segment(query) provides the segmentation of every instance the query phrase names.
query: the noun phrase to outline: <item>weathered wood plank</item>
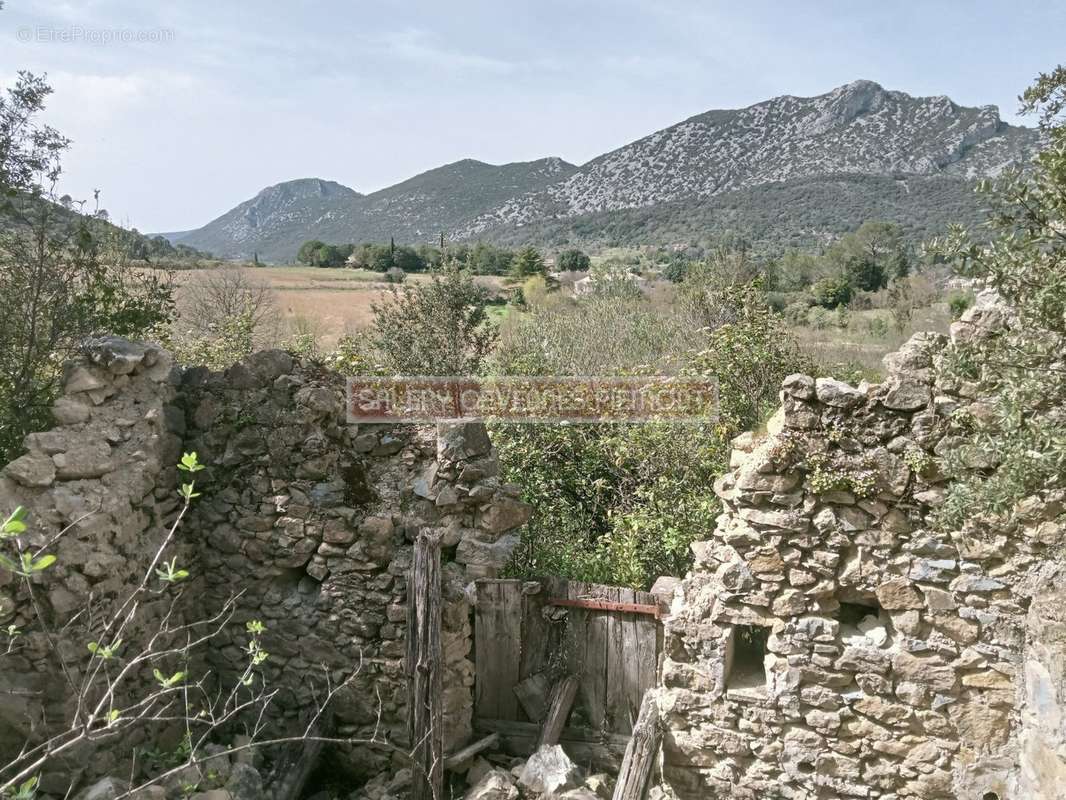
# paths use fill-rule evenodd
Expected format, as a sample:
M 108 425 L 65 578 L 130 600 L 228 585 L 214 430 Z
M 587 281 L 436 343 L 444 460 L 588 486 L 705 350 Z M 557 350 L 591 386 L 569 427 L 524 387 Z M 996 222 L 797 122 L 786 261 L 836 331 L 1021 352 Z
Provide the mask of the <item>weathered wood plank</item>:
M 539 742 L 539 746 L 554 745 L 558 743 L 562 731 L 568 718 L 576 696 L 580 681 L 578 677 L 573 675 L 569 675 L 556 683 L 552 690 L 550 706 L 543 725 Z
M 514 691 L 521 707 L 529 721 L 539 724 L 543 722 L 549 709 L 552 687 L 551 678 L 547 672 L 539 672 L 521 681 L 515 686 Z
M 645 618 L 635 619 L 636 647 L 633 657 L 635 678 L 630 698 L 635 704 L 633 708 L 635 718 L 638 713 L 646 692 L 657 685 L 658 671 L 659 638 L 661 626 L 658 622 Z
M 643 800 L 659 747 L 660 733 L 658 710 L 655 700 L 655 689 L 650 689 L 645 694 L 641 702 L 639 714 L 624 756 L 612 800 Z
M 607 717 L 607 649 L 609 616 L 608 612 L 588 611 L 584 615 L 584 651 L 579 673 L 581 677 L 580 687 L 584 708 L 591 726 L 598 730 L 604 728 Z M 610 587 L 574 582 L 570 582 L 567 594 L 569 598 L 596 597 L 612 600 Z
M 518 703 L 513 691 L 519 680 L 521 654 L 522 580 L 479 580 L 476 585 L 477 593 L 477 606 L 475 614 L 475 649 L 476 677 L 475 712 L 477 716 L 515 721 L 518 715 Z
M 549 657 L 550 623 L 544 618 L 543 611 L 548 595 L 542 582 L 525 582 L 523 589 L 523 604 L 521 642 L 521 664 L 519 674 L 520 678 L 524 679 L 545 670 Z
M 453 770 L 465 763 L 475 756 L 484 751 L 498 746 L 500 741 L 500 737 L 498 733 L 492 733 L 455 752 L 445 758 L 445 768 L 448 770 Z
M 633 614 L 615 613 L 608 614 L 606 686 L 607 723 L 609 731 L 626 734 L 631 731 L 637 705 L 631 701 L 636 679 L 634 659 L 636 652 L 636 623 Z M 611 599 L 616 602 L 634 602 L 633 590 L 619 587 L 610 587 Z
M 561 745 L 569 756 L 581 766 L 617 774 L 628 742 L 628 737 L 618 736 L 604 736 L 598 732 L 586 729 L 564 728 L 560 740 Z M 529 723 L 477 719 L 473 725 L 478 733 L 497 732 L 501 735 L 501 751 L 516 757 L 528 757 L 536 750 L 540 734 L 539 726 Z
M 408 682 L 408 733 L 415 761 L 421 768 L 422 774 L 415 770 L 409 796 L 414 800 L 437 800 L 442 797 L 444 767 L 442 706 L 443 682 L 443 666 L 441 636 L 442 612 L 441 608 L 440 537 L 423 531 L 416 540 L 407 589 L 408 605 L 406 667 Z

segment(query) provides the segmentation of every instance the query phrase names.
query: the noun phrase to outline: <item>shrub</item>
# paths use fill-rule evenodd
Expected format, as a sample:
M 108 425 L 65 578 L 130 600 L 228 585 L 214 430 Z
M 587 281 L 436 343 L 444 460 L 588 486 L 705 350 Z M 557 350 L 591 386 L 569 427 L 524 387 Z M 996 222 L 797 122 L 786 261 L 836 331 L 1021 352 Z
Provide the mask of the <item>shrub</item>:
M 889 332 L 889 326 L 886 320 L 878 316 L 864 319 L 865 330 L 872 338 L 885 338 Z
M 496 331 L 487 318 L 488 293 L 455 265 L 448 265 L 442 274 L 433 276 L 430 282 L 414 286 L 392 287 L 391 298 L 372 306 L 375 316 L 369 339 L 376 360 L 394 374 L 452 376 L 473 375 L 479 372 L 496 339 Z
M 948 307 L 953 320 L 959 319 L 965 311 L 973 305 L 974 297 L 972 293 L 968 292 L 955 292 L 948 296 Z
M 825 330 L 832 326 L 834 321 L 834 315 L 824 307 L 820 306 L 816 306 L 808 309 L 807 320 L 807 324 L 816 330 Z
M 511 569 L 512 575 L 558 574 L 577 579 L 646 587 L 660 574 L 682 575 L 689 563 L 689 543 L 706 535 L 720 507 L 710 487 L 715 477 L 728 467 L 729 441 L 738 431 L 751 427 L 775 405 L 781 380 L 789 373 L 809 369 L 757 288 L 750 286 L 729 288 L 708 303 L 733 309 L 733 320 L 710 330 L 693 330 L 666 309 L 658 310 L 642 298 L 617 299 L 601 297 L 534 310 L 505 327 L 495 365 L 502 372 L 592 375 L 659 371 L 675 364 L 682 375 L 719 378 L 720 417 L 704 424 L 494 425 L 493 432 L 506 479 L 518 483 L 535 510 Z
M 816 304 L 831 310 L 839 305 L 845 305 L 850 302 L 852 295 L 852 286 L 846 277 L 827 277 L 820 280 L 811 287 L 811 294 Z
M 978 336 L 958 342 L 941 365 L 943 380 L 976 382 L 984 396 L 992 398 L 991 409 L 967 435 L 967 445 L 952 450 L 943 465 L 955 478 L 941 512 L 941 522 L 954 527 L 971 520 L 1008 522 L 1017 502 L 1039 490 L 1060 490 L 1066 481 L 1066 425 L 1063 420 L 1063 399 L 1066 389 L 1063 355 L 1066 351 L 1066 242 L 1062 234 L 1066 221 L 1066 69 L 1061 66 L 1042 76 L 1023 96 L 1026 109 L 1039 112 L 1045 146 L 1029 172 L 1007 174 L 997 182 L 983 181 L 978 188 L 994 202 L 986 233 L 976 239 L 957 226 L 932 249 L 958 265 L 959 272 L 997 291 L 1010 310 L 1009 329 L 990 336 Z M 973 462 L 985 464 L 986 468 L 973 470 Z M 992 234 L 992 244 L 982 241 Z
M 798 326 L 807 324 L 809 311 L 811 307 L 809 299 L 803 299 L 801 300 L 796 300 L 788 304 L 784 310 L 784 319 L 791 325 Z

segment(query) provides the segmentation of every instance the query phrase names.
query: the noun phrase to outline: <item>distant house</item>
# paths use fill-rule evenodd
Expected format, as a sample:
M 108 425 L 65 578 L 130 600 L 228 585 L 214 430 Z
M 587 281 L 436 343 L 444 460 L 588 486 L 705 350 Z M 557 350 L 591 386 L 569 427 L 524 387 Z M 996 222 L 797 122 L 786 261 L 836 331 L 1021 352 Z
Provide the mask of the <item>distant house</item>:
M 650 281 L 638 275 L 625 272 L 620 272 L 610 276 L 609 280 L 624 280 L 632 283 L 643 292 L 647 291 L 650 287 Z M 580 296 L 589 294 L 593 292 L 596 285 L 596 279 L 591 274 L 573 283 L 573 289 L 575 296 Z

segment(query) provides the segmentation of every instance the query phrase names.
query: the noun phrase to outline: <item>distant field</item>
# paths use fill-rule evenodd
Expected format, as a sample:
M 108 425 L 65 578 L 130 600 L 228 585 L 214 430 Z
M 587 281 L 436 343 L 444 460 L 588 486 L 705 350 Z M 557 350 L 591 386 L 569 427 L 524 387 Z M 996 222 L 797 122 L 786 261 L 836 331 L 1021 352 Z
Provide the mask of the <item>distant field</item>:
M 914 310 L 912 319 L 901 334 L 893 328 L 891 313 L 886 310 L 851 311 L 847 328 L 830 327 L 818 329 L 807 326 L 794 326 L 789 329 L 802 348 L 819 364 L 830 366 L 845 365 L 861 372 L 863 377 L 874 380 L 883 376 L 882 358 L 888 353 L 895 351 L 916 331 L 930 331 L 947 334 L 952 319 L 945 303 L 937 303 L 931 306 Z M 875 327 L 875 320 L 881 320 L 888 329 Z
M 382 280 L 382 274 L 371 271 L 341 268 L 321 268 L 298 266 L 251 267 L 240 269 L 251 281 L 267 283 L 273 291 L 274 300 L 286 329 L 290 331 L 315 332 L 322 347 L 329 348 L 344 334 L 365 327 L 373 319 L 372 304 L 386 298 L 390 294 L 392 285 Z M 174 273 L 179 309 L 182 304 L 182 288 L 199 281 L 209 280 L 213 270 L 188 270 Z M 476 280 L 494 292 L 502 287 L 504 279 L 493 276 L 478 276 Z M 424 274 L 409 274 L 406 281 L 417 283 L 428 281 L 430 277 Z
M 281 267 L 245 267 L 240 269 L 249 279 L 269 286 L 282 323 L 279 327 L 281 343 L 294 333 L 314 333 L 321 348 L 330 349 L 342 335 L 367 327 L 373 319 L 372 305 L 387 298 L 394 286 L 384 281 L 380 273 L 365 270 L 285 266 Z M 946 333 L 951 320 L 945 303 L 914 310 L 913 318 L 901 334 L 895 330 L 888 310 L 852 311 L 845 329 L 832 325 L 818 329 L 809 325 L 791 326 L 790 331 L 804 350 L 824 368 L 851 371 L 852 375 L 876 379 L 882 372 L 881 360 L 884 355 L 895 350 L 915 331 L 928 330 Z M 213 270 L 188 270 L 174 273 L 179 310 L 182 306 L 183 288 L 210 278 Z M 506 295 L 503 277 L 479 275 L 476 280 L 502 299 Z M 499 322 L 512 310 L 501 302 L 488 308 L 490 319 Z M 431 280 L 428 274 L 409 274 L 406 281 L 417 284 Z

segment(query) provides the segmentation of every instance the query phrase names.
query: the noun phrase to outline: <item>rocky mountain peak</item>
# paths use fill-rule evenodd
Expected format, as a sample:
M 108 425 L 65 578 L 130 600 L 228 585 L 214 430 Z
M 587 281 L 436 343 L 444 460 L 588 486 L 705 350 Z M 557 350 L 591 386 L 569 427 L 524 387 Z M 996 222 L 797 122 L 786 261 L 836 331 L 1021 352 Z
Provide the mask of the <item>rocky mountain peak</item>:
M 454 238 L 479 238 L 537 223 L 683 203 L 700 203 L 733 193 L 803 182 L 863 178 L 892 184 L 921 178 L 926 195 L 935 194 L 934 182 L 949 179 L 952 198 L 970 190 L 962 184 L 977 177 L 994 176 L 1007 167 L 1028 161 L 1040 141 L 1036 131 L 1003 123 L 995 106 L 961 107 L 945 96 L 919 97 L 888 89 L 871 80 L 856 80 L 814 97 L 779 96 L 745 108 L 708 111 L 658 131 L 576 167 L 556 157 L 498 165 L 468 158 L 441 166 L 365 196 L 332 181 L 310 178 L 271 186 L 201 230 L 183 234 L 179 241 L 220 254 L 247 257 L 255 247 L 262 258 L 291 259 L 303 241 L 313 237 L 331 241 L 397 240 L 414 242 L 434 240 L 443 232 Z M 857 213 L 852 202 L 846 214 Z

